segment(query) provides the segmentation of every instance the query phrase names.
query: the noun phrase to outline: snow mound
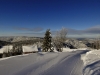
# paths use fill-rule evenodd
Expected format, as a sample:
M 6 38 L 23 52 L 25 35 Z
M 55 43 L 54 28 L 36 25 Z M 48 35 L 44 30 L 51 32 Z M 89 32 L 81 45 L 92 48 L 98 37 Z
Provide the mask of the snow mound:
M 22 46 L 23 50 L 23 52 L 29 52 L 38 51 L 37 46 L 38 45 L 32 45 L 28 46 Z
M 7 46 L 3 46 L 0 50 L 0 53 L 11 51 L 10 50 L 14 47 L 11 45 Z
M 87 55 L 82 55 L 81 59 L 83 60 L 85 66 L 86 65 L 91 64 L 99 60 L 100 60 L 100 50 L 93 50 L 95 51 L 90 51 L 85 54 Z
M 63 48 L 63 51 L 61 52 L 70 52 L 80 50 L 87 50 L 87 48 L 83 48 L 73 49 L 67 48 Z
M 83 60 L 84 64 L 84 66 L 83 71 L 84 75 L 100 75 L 100 50 L 92 50 L 94 51 L 90 51 L 85 54 L 86 55 L 81 55 L 81 59 Z

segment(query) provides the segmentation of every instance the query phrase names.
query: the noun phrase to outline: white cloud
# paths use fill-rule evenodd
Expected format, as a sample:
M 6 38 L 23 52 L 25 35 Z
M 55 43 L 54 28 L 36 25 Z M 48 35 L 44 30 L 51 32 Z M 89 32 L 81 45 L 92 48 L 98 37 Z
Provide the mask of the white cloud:
M 14 27 L 14 29 L 22 31 L 30 31 L 35 32 L 39 32 L 43 31 L 43 28 L 41 27 L 27 28 L 25 27 Z
M 69 37 L 82 38 L 94 38 L 99 37 L 100 33 L 100 25 L 97 25 L 99 26 L 95 26 L 84 30 L 78 30 L 72 29 L 68 29 L 68 35 Z

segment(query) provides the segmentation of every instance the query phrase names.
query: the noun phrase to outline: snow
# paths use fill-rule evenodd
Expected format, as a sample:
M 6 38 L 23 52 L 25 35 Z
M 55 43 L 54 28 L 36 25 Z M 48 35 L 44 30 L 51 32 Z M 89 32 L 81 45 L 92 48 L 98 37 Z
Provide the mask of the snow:
M 84 75 L 88 75 L 93 73 L 98 69 L 100 69 L 100 68 L 96 68 L 95 70 L 91 70 L 90 71 L 91 67 L 87 68 L 88 65 L 93 64 L 98 61 L 100 61 L 100 53 L 99 55 L 100 51 L 99 50 L 91 51 L 87 52 L 86 55 L 84 54 L 83 53 L 88 49 L 86 48 L 73 49 L 67 48 L 63 48 L 63 52 L 58 52 L 54 47 L 54 52 L 40 52 L 36 53 L 26 54 L 15 56 L 14 56 L 3 58 L 0 59 L 0 75 L 52 75 L 50 74 L 55 75 L 55 74 L 58 75 L 67 75 L 65 74 L 72 75 L 82 75 L 82 68 L 83 70 Z M 32 45 L 22 46 L 23 50 L 23 52 L 29 52 L 38 51 L 37 46 L 37 45 L 33 44 L 35 45 Z M 0 49 L 0 53 L 7 52 L 12 49 L 12 46 L 4 46 L 4 47 Z M 80 54 L 82 54 L 81 56 L 81 61 L 80 58 Z M 98 66 L 98 62 L 97 65 L 95 66 Z M 84 62 L 84 64 L 82 63 Z M 67 64 L 67 68 L 66 66 Z M 84 65 L 84 69 L 83 68 Z M 82 61 L 83 59 L 83 62 Z
M 63 48 L 63 51 L 61 52 L 68 52 L 81 50 L 87 50 L 87 48 L 83 48 L 73 49 L 67 48 Z
M 92 50 L 94 51 L 90 51 L 86 53 L 87 54 L 83 56 L 82 59 L 84 61 L 84 65 L 92 64 L 93 63 L 99 60 L 100 60 L 100 50 Z
M 38 51 L 37 45 L 35 43 L 34 45 L 22 46 L 23 48 L 23 52 L 29 52 Z M 83 48 L 75 49 L 65 48 L 64 47 L 62 52 L 69 52 L 79 50 L 87 50 L 87 48 Z M 54 48 L 54 52 L 59 52 L 55 49 L 57 48 Z
M 33 53 L 25 55 L 16 56 L 10 57 L 6 59 L 2 58 L 0 61 L 0 75 L 82 75 L 82 69 L 83 63 L 81 59 L 80 61 L 80 54 L 86 53 L 84 52 L 86 51 L 79 50 L 78 51 L 66 52 L 45 52 Z
M 0 58 L 0 61 L 12 58 L 20 57 L 30 55 L 28 54 L 24 54 L 22 55 L 13 56 L 2 58 Z
M 23 52 L 29 52 L 38 51 L 37 45 L 36 44 L 32 45 L 22 46 Z M 10 50 L 14 47 L 11 45 L 7 46 L 2 46 L 4 47 L 0 49 L 0 53 L 7 52 L 9 51 L 7 50 Z M 63 47 L 63 52 L 67 52 L 79 50 L 86 50 L 88 48 L 82 48 L 76 49 L 64 48 Z M 57 48 L 54 48 L 54 52 L 59 52 L 55 49 Z
M 23 52 L 29 52 L 38 51 L 37 47 L 38 46 L 34 44 L 34 45 L 22 46 L 23 50 Z
M 0 50 L 0 53 L 11 51 L 10 50 L 14 47 L 11 45 L 7 46 L 3 46 Z
M 85 54 L 81 56 L 82 61 L 83 59 L 84 65 L 84 70 L 83 68 L 84 75 L 95 75 L 100 74 L 100 50 L 93 50 L 91 51 L 90 51 Z
M 32 45 L 22 46 L 23 50 L 23 52 L 29 52 L 38 51 L 37 46 L 38 45 L 33 44 L 35 45 Z M 9 51 L 14 47 L 11 45 L 7 46 L 3 46 L 0 50 L 1 55 L 3 52 L 8 52 Z

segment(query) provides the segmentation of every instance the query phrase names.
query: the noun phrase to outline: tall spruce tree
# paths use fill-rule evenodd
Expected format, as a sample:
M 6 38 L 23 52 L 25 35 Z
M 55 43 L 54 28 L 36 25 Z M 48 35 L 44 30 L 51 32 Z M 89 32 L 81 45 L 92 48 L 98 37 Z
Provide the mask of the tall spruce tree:
M 48 29 L 45 34 L 45 36 L 43 41 L 43 45 L 42 48 L 43 46 L 43 51 L 47 52 L 48 50 L 52 51 L 51 48 L 51 37 L 52 39 L 50 29 Z

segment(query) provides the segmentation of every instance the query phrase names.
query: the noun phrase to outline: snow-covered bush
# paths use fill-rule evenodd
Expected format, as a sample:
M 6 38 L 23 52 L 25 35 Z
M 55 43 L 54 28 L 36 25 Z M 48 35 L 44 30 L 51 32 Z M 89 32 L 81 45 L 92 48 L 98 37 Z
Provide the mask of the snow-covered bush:
M 66 40 L 67 30 L 66 28 L 62 28 L 61 30 L 57 31 L 57 33 L 54 38 L 53 41 L 55 48 L 56 46 L 57 51 L 62 52 L 63 50 L 63 45 Z

